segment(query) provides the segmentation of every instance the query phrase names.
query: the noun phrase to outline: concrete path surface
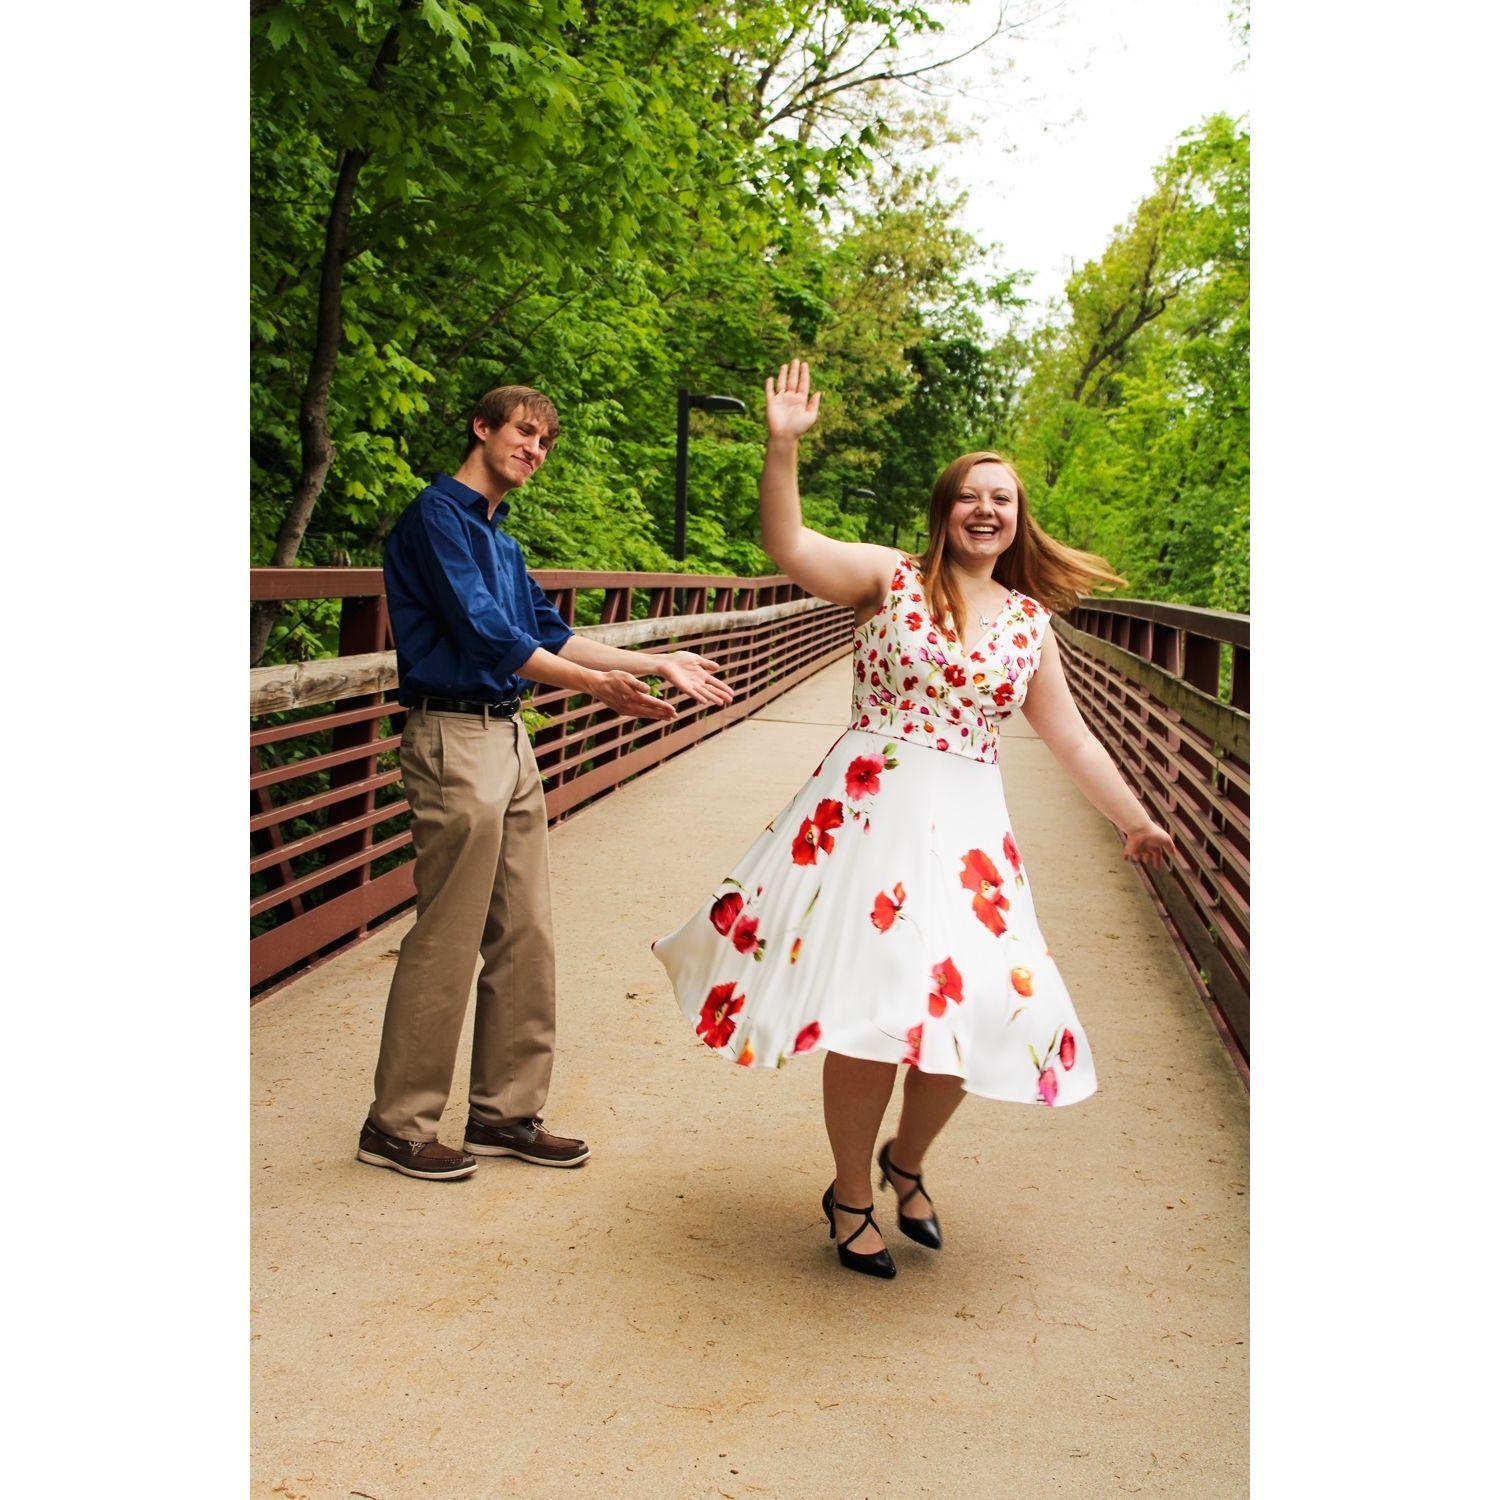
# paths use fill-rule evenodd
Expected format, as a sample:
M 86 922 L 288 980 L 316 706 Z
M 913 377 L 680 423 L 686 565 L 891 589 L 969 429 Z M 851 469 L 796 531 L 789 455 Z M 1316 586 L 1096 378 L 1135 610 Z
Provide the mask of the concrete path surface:
M 817 1201 L 831 1177 L 815 1059 L 795 1058 L 783 1071 L 739 1070 L 706 1049 L 683 1019 L 648 943 L 683 922 L 816 765 L 847 719 L 847 660 L 555 829 L 552 842 L 560 974 L 559 1054 L 546 1123 L 590 1140 L 595 1160 L 568 1173 L 490 1159 L 467 1181 L 430 1185 L 355 1162 L 400 922 L 252 1008 L 252 1490 L 256 1497 L 487 1500 L 491 1497 L 757 1497 L 1170 1495 L 1209 1500 L 1247 1495 L 1247 1098 L 1119 841 L 1019 720 L 1003 745 L 1006 790 L 1046 933 L 1094 1048 L 1102 1086 L 1094 1098 L 1062 1111 L 968 1099 L 928 1161 L 947 1246 L 935 1255 L 898 1236 L 888 1193 L 876 1205 L 901 1274 L 883 1283 L 838 1268 Z M 441 1138 L 458 1144 L 465 1116 L 468 1032 Z

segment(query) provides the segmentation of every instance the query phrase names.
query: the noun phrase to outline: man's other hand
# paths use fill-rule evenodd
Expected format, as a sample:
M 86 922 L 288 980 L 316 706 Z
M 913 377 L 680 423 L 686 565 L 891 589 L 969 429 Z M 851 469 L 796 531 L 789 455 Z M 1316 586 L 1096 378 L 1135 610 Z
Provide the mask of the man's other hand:
M 660 675 L 697 702 L 708 705 L 725 705 L 733 700 L 734 692 L 730 686 L 712 674 L 720 669 L 716 661 L 689 651 L 676 651 L 660 657 Z

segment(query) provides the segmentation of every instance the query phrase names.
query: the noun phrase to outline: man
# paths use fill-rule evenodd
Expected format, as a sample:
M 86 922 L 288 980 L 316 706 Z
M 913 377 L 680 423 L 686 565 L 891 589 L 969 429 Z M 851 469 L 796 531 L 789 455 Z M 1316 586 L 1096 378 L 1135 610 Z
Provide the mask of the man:
M 718 663 L 686 651 L 662 655 L 623 651 L 575 636 L 528 574 L 519 544 L 500 528 L 510 510 L 507 498 L 544 464 L 560 430 L 555 406 L 537 390 L 507 385 L 483 395 L 471 415 L 468 453 L 454 476 L 440 474 L 402 514 L 386 543 L 384 571 L 398 661 L 400 702 L 408 707 L 400 760 L 413 819 L 417 919 L 402 943 L 387 1003 L 372 1105 L 359 1140 L 358 1160 L 428 1180 L 467 1177 L 477 1169 L 476 1155 L 509 1156 L 540 1165 L 576 1168 L 590 1157 L 586 1143 L 541 1128 L 553 1057 L 555 985 L 544 800 L 537 765 L 519 714 L 522 679 L 588 694 L 622 713 L 665 721 L 676 710 L 653 696 L 632 669 L 665 679 L 701 704 L 727 704 L 733 692 L 713 674 Z M 449 1094 L 477 954 L 480 959 L 464 1151 L 439 1143 L 436 1128 Z

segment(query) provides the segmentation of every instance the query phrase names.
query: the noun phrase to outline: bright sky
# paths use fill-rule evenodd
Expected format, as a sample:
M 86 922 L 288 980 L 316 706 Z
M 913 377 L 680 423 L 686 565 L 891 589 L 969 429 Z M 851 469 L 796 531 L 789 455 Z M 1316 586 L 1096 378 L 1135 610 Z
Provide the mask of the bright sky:
M 950 99 L 951 118 L 978 131 L 978 138 L 943 152 L 944 174 L 970 197 L 960 222 L 985 243 L 1002 243 L 1001 264 L 1034 272 L 1029 295 L 1042 301 L 1061 294 L 1073 262 L 1081 265 L 1104 249 L 1113 229 L 1151 188 L 1151 170 L 1171 149 L 1177 136 L 1215 110 L 1238 116 L 1249 110 L 1249 76 L 1228 18 L 1228 0 L 1039 0 L 1029 8 L 1040 17 L 1019 34 L 999 40 L 960 69 L 967 75 L 966 93 Z M 973 0 L 972 5 L 933 5 L 948 27 L 946 46 L 955 52 L 994 25 L 997 0 Z M 1018 16 L 1026 12 L 1027 0 L 1003 7 Z M 1005 72 L 996 69 L 1008 56 L 1014 63 Z

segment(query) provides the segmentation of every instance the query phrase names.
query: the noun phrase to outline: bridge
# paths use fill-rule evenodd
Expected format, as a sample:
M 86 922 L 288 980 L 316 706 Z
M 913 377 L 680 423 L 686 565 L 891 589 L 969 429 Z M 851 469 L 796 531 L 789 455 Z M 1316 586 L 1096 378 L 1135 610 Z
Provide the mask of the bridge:
M 1006 726 L 1002 755 L 1009 803 L 1035 879 L 1040 917 L 1100 1060 L 1100 1094 L 1078 1109 L 1054 1113 L 968 1101 L 934 1153 L 929 1174 L 950 1243 L 936 1258 L 893 1237 L 901 1277 L 876 1288 L 836 1270 L 816 1202 L 827 1178 L 816 1065 L 770 1073 L 729 1069 L 695 1040 L 648 945 L 683 919 L 801 782 L 847 721 L 849 615 L 779 580 L 537 572 L 564 615 L 615 644 L 675 643 L 716 656 L 740 696 L 735 705 L 648 727 L 558 692 L 538 693 L 536 747 L 548 784 L 560 973 L 559 1054 L 548 1122 L 591 1139 L 597 1159 L 577 1174 L 491 1161 L 463 1184 L 419 1184 L 354 1162 L 394 952 L 410 919 L 407 816 L 394 763 L 400 720 L 378 570 L 255 572 L 255 597 L 334 602 L 341 621 L 338 657 L 252 672 L 253 1457 L 255 1493 L 268 1496 L 859 1495 L 883 1493 L 1242 1494 L 1247 1490 L 1248 631 L 1246 618 L 1140 601 L 1093 601 L 1056 627 L 1075 697 L 1183 856 L 1152 876 L 1120 862 L 1118 841 L 1019 718 Z M 462 1086 L 441 1131 L 455 1141 L 463 1126 Z M 890 1197 L 877 1206 L 894 1236 Z

